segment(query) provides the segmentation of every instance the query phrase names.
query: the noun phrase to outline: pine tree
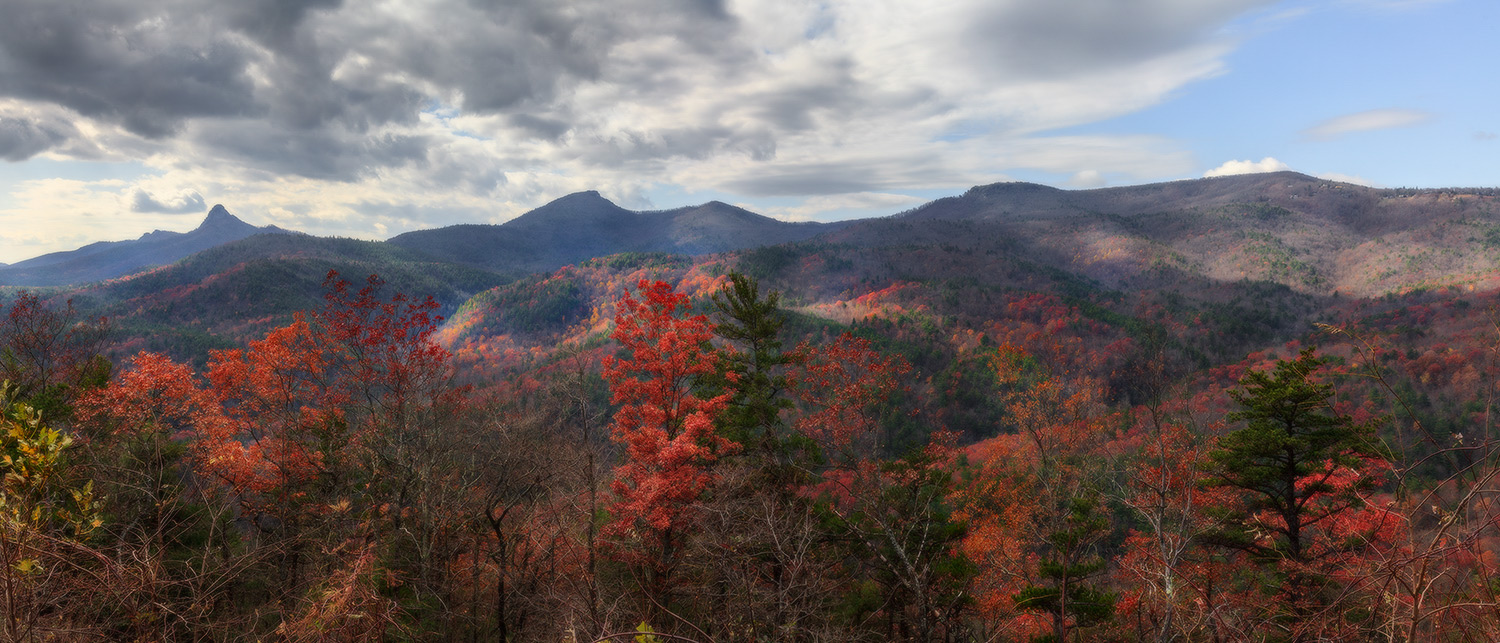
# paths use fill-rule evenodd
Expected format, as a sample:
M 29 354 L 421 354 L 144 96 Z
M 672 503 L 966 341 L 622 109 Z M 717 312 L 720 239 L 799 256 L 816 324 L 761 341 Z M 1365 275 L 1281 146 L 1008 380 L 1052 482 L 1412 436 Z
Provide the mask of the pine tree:
M 728 285 L 713 295 L 715 334 L 737 349 L 725 352 L 721 363 L 722 385 L 733 394 L 719 420 L 726 437 L 743 445 L 747 456 L 759 460 L 772 484 L 780 487 L 791 483 L 798 454 L 811 446 L 788 428 L 780 414 L 794 405 L 786 392 L 790 386 L 784 369 L 798 360 L 797 355 L 783 350 L 779 335 L 785 321 L 779 306 L 779 293 L 771 292 L 762 297 L 756 280 L 738 273 L 730 273 Z
M 1218 544 L 1248 553 L 1253 560 L 1273 570 L 1266 588 L 1278 594 L 1291 613 L 1280 615 L 1283 623 L 1301 623 L 1326 603 L 1332 588 L 1320 562 L 1343 552 L 1359 540 L 1343 538 L 1329 531 L 1336 519 L 1363 506 L 1362 493 L 1381 483 L 1381 476 L 1362 473 L 1376 470 L 1387 460 L 1370 423 L 1359 423 L 1332 408 L 1333 385 L 1317 381 L 1313 375 L 1329 361 L 1307 347 L 1295 360 L 1280 360 L 1271 372 L 1251 372 L 1240 382 L 1242 388 L 1229 394 L 1243 408 L 1227 416 L 1231 422 L 1244 421 L 1244 426 L 1226 435 L 1210 456 L 1213 470 L 1209 485 L 1241 491 L 1242 502 L 1212 539 Z

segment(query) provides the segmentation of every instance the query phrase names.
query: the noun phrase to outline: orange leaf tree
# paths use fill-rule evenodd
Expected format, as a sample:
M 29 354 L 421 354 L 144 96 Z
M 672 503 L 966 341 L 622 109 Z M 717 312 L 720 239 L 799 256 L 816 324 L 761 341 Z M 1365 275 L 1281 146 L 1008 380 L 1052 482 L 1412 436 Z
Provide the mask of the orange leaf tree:
M 328 303 L 322 311 L 296 315 L 293 321 L 240 349 L 213 351 L 203 386 L 186 367 L 148 353 L 136 357 L 133 368 L 86 405 L 90 419 L 120 431 L 160 430 L 189 441 L 196 471 L 222 483 L 238 503 L 241 515 L 272 541 L 281 553 L 284 588 L 297 591 L 313 551 L 332 548 L 358 528 L 384 522 L 388 542 L 413 541 L 403 548 L 416 554 L 416 571 L 433 570 L 434 540 L 441 531 L 435 523 L 458 518 L 439 516 L 439 488 L 456 468 L 438 465 L 444 454 L 460 457 L 448 442 L 456 431 L 450 421 L 463 409 L 464 390 L 450 385 L 446 351 L 429 341 L 440 319 L 434 315 L 435 301 L 383 294 L 383 282 L 373 275 L 358 291 L 331 271 L 325 282 Z

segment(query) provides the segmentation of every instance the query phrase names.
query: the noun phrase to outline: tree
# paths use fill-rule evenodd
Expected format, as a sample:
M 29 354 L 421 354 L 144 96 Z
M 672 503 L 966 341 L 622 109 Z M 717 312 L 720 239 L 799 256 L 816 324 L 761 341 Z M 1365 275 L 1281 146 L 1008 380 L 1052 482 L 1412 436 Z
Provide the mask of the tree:
M 9 383 L 0 386 L 0 641 L 28 641 L 50 639 L 48 620 L 67 628 L 70 614 L 84 598 L 80 594 L 84 587 L 73 577 L 91 561 L 77 561 L 79 553 L 92 553 L 81 543 L 102 524 L 91 480 L 79 486 L 67 480 L 65 454 L 74 443 L 70 436 L 43 423 L 40 413 L 25 403 L 12 400 Z
M 224 606 L 235 585 L 234 577 L 254 557 L 238 546 L 240 532 L 232 525 L 233 503 L 222 488 L 194 472 L 210 471 L 209 462 L 224 426 L 217 404 L 195 378 L 191 368 L 158 354 L 142 352 L 130 360 L 121 376 L 107 387 L 89 392 L 79 400 L 76 413 L 87 469 L 101 495 L 104 514 L 118 518 L 103 525 L 102 538 L 118 559 L 132 561 L 142 581 L 136 600 L 150 617 L 124 619 L 140 638 L 174 639 L 210 636 L 227 628 L 225 612 L 204 605 Z
M 432 314 L 437 303 L 384 292 L 382 280 L 373 276 L 358 290 L 330 271 L 325 309 L 295 316 L 293 321 L 240 349 L 213 352 L 203 384 L 185 366 L 146 352 L 135 358 L 132 369 L 82 405 L 91 430 L 121 438 L 117 445 L 152 447 L 141 452 L 157 462 L 136 473 L 132 493 L 160 511 L 183 485 L 173 478 L 172 441 L 185 441 L 195 485 L 215 481 L 237 505 L 242 523 L 257 531 L 256 546 L 280 564 L 266 583 L 288 607 L 312 587 L 308 580 L 343 568 L 330 552 L 350 550 L 350 541 L 374 542 L 380 568 L 393 571 L 406 601 L 436 606 L 446 602 L 448 562 L 471 541 L 458 535 L 472 521 L 477 482 L 485 473 L 481 428 L 467 421 L 467 391 L 451 383 L 447 352 L 430 341 L 440 319 Z M 431 615 L 409 608 L 414 620 Z
M 772 485 L 790 484 L 799 440 L 787 428 L 780 414 L 794 405 L 786 395 L 790 383 L 784 369 L 799 361 L 799 354 L 783 352 L 779 334 L 785 322 L 779 307 L 779 293 L 772 292 L 762 297 L 755 279 L 731 272 L 728 284 L 712 296 L 716 322 L 713 330 L 719 337 L 740 349 L 723 353 L 722 367 L 733 384 L 724 383 L 733 394 L 721 417 L 721 422 L 729 438 L 743 444 L 747 454 L 762 460 Z
M 837 540 L 847 543 L 860 567 L 844 604 L 847 615 L 884 623 L 883 639 L 924 642 L 963 639 L 962 613 L 972 604 L 970 582 L 977 569 L 959 547 L 967 532 L 967 523 L 955 517 L 950 499 L 954 486 L 957 451 L 952 444 L 953 434 L 939 431 L 925 448 L 914 449 L 901 458 L 888 461 L 861 461 L 851 470 L 829 472 L 834 494 L 827 500 L 828 528 Z
M 1097 501 L 1094 497 L 1075 497 L 1067 500 L 1065 508 L 1052 522 L 1061 522 L 1042 535 L 1042 539 L 1048 546 L 1038 566 L 1038 576 L 1041 583 L 1027 586 L 1013 597 L 1018 609 L 1046 613 L 1054 625 L 1053 641 L 1066 641 L 1067 633 L 1075 629 L 1092 627 L 1108 621 L 1113 617 L 1116 597 L 1113 593 L 1099 588 L 1088 581 L 1104 572 L 1106 561 L 1095 552 L 1098 542 L 1108 535 L 1110 524 L 1108 518 L 1100 513 Z
M 82 317 L 69 299 L 60 310 L 44 301 L 36 292 L 22 290 L 10 301 L 10 309 L 0 321 L 0 379 L 12 382 L 14 399 L 25 401 L 51 421 L 65 420 L 70 417 L 73 403 L 80 391 L 105 385 L 110 375 L 109 363 L 99 354 L 110 325 L 105 318 L 89 319 Z
M 702 532 L 690 556 L 698 576 L 705 579 L 695 607 L 714 632 L 742 640 L 803 640 L 830 626 L 826 607 L 833 592 L 830 574 L 821 573 L 836 566 L 828 559 L 829 551 L 816 547 L 823 538 L 806 486 L 816 479 L 810 469 L 816 458 L 816 447 L 807 437 L 791 430 L 784 416 L 792 409 L 793 371 L 804 362 L 805 350 L 784 351 L 780 335 L 785 321 L 778 292 L 763 292 L 753 278 L 731 272 L 722 288 L 711 295 L 714 330 L 722 345 L 720 371 L 706 383 L 732 395 L 719 419 L 719 433 L 744 447 L 734 458 L 719 464 L 714 496 L 701 513 Z
M 965 549 L 986 571 L 975 589 L 982 609 L 1007 634 L 1062 641 L 1112 618 L 1116 596 L 1097 585 L 1108 563 L 1100 553 L 1111 526 L 1105 510 L 1094 499 L 1103 494 L 1111 454 L 1108 448 L 1113 429 L 1099 397 L 1102 385 L 1091 377 L 1068 377 L 1066 372 L 1053 372 L 1025 350 L 1007 343 L 993 354 L 997 392 L 1016 434 L 999 436 L 977 447 L 973 483 L 960 496 L 962 515 L 971 520 L 973 536 L 966 541 Z
M 1340 521 L 1365 505 L 1364 494 L 1380 484 L 1387 461 L 1384 449 L 1376 442 L 1373 423 L 1359 423 L 1332 408 L 1333 385 L 1316 381 L 1316 374 L 1328 361 L 1306 348 L 1293 360 L 1279 360 L 1271 372 L 1251 371 L 1240 382 L 1241 389 L 1229 394 L 1241 408 L 1226 419 L 1245 424 L 1226 435 L 1209 455 L 1212 463 L 1210 486 L 1240 490 L 1241 502 L 1225 525 L 1211 536 L 1217 544 L 1247 553 L 1254 561 L 1270 566 L 1274 580 L 1266 586 L 1289 611 L 1273 619 L 1294 641 L 1311 637 L 1312 617 L 1336 597 L 1326 563 L 1353 547 L 1367 546 L 1370 541 L 1340 533 Z
M 950 498 L 958 455 L 949 432 L 935 431 L 930 443 L 891 460 L 882 460 L 884 421 L 890 419 L 891 398 L 905 389 L 903 378 L 913 369 L 901 356 L 882 355 L 869 341 L 846 333 L 827 345 L 799 348 L 804 357 L 794 377 L 800 408 L 793 428 L 816 447 L 822 466 L 822 482 L 812 489 L 833 540 L 846 546 L 847 572 L 854 582 L 845 585 L 844 614 L 852 626 L 883 626 L 883 640 L 934 641 L 956 638 L 961 628 L 960 614 L 970 605 L 968 585 L 974 570 L 967 557 L 956 549 L 968 526 L 954 517 Z
M 612 488 L 617 498 L 604 534 L 613 540 L 618 556 L 641 572 L 646 612 L 657 615 L 668 608 L 676 580 L 673 576 L 685 536 L 693 530 L 695 507 L 715 478 L 710 465 L 739 446 L 715 433 L 715 422 L 728 403 L 732 392 L 702 397 L 695 390 L 700 379 L 718 372 L 720 356 L 709 344 L 713 329 L 704 315 L 685 315 L 688 299 L 665 282 L 640 280 L 638 296 L 626 292 L 618 303 L 613 336 L 627 357 L 605 357 L 603 374 L 612 391 L 612 402 L 618 405 L 611 428 L 614 439 L 626 445 L 626 459 L 617 470 Z
M 1219 567 L 1208 563 L 1204 555 L 1213 551 L 1202 547 L 1202 538 L 1220 526 L 1210 513 L 1212 508 L 1233 502 L 1233 492 L 1225 488 L 1207 489 L 1200 484 L 1207 459 L 1208 443 L 1185 423 L 1170 419 L 1155 406 L 1136 416 L 1136 425 L 1130 437 L 1135 444 L 1125 466 L 1121 501 L 1130 508 L 1138 522 L 1125 541 L 1119 569 L 1126 584 L 1122 613 L 1133 616 L 1137 639 L 1164 642 L 1189 638 L 1207 627 L 1213 615 L 1225 612 L 1217 607 L 1220 598 L 1203 590 L 1214 585 L 1210 580 Z

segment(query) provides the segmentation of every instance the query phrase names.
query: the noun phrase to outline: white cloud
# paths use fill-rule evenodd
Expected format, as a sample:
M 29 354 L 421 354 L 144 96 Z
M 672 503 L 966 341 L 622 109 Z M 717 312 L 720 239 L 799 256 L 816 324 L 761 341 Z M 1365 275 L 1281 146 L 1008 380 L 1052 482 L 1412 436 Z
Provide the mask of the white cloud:
M 1203 177 L 1214 177 L 1244 174 L 1264 173 L 1291 170 L 1288 165 L 1272 157 L 1266 157 L 1259 161 L 1243 160 L 1230 160 L 1219 166 L 1204 173 Z
M 1073 175 L 1067 182 L 1071 186 L 1081 188 L 1096 188 L 1105 186 L 1107 182 L 1101 173 L 1096 170 L 1084 170 Z
M 1353 133 L 1409 127 L 1426 122 L 1432 118 L 1431 114 L 1419 110 L 1399 109 L 1376 109 L 1341 116 L 1326 120 L 1303 131 L 1303 136 L 1309 140 L 1326 141 Z
M 194 218 L 166 214 L 128 213 L 134 190 L 126 181 L 114 179 L 87 181 L 56 178 L 23 181 L 15 185 L 9 196 L 8 206 L 0 210 L 0 228 L 6 231 L 0 238 L 0 256 L 11 262 L 56 251 L 71 250 L 92 241 L 130 239 L 155 229 L 189 230 L 199 222 Z

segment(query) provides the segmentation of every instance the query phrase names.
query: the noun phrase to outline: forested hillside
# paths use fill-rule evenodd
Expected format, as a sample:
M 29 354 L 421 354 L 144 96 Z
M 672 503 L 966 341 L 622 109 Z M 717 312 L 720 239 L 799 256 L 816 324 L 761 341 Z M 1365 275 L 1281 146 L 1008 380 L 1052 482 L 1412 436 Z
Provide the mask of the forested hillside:
M 1018 184 L 989 185 L 897 215 L 754 244 L 716 245 L 709 230 L 785 230 L 719 203 L 665 215 L 632 213 L 584 193 L 497 229 L 548 231 L 528 257 L 607 253 L 521 269 L 477 234 L 415 235 L 391 244 L 283 235 L 244 238 L 149 272 L 69 290 L 11 293 L 0 315 L 4 379 L 1 640 L 1126 641 L 1464 641 L 1500 638 L 1500 441 L 1492 420 L 1500 366 L 1500 197 L 1487 190 L 1379 190 L 1282 173 L 1087 191 Z M 620 249 L 614 229 L 646 216 L 672 222 Z M 584 248 L 562 233 L 588 224 L 603 241 Z

